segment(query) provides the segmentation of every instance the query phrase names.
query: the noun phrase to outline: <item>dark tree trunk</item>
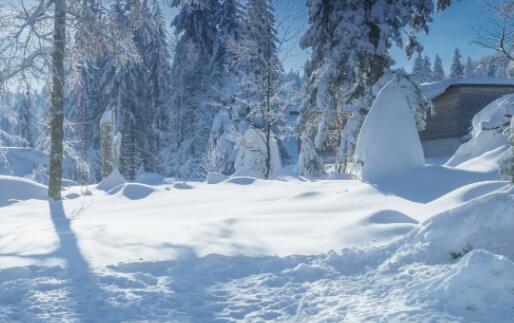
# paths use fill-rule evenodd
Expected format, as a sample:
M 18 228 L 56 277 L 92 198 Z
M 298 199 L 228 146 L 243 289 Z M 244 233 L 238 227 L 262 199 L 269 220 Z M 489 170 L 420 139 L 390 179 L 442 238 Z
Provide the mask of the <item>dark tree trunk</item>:
M 48 193 L 50 198 L 57 200 L 61 199 L 62 174 L 64 130 L 63 126 L 64 112 L 63 106 L 64 104 L 64 59 L 66 23 L 65 10 L 65 0 L 54 0 L 55 11 L 54 26 L 54 50 L 52 56 L 52 83 L 50 121 L 50 138 L 51 136 L 49 180 Z

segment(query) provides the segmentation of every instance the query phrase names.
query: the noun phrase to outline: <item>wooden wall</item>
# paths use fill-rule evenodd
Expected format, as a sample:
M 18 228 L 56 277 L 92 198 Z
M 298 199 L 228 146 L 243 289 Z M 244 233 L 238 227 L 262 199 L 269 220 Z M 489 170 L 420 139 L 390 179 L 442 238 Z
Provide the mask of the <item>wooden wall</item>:
M 426 130 L 420 133 L 421 140 L 430 140 L 455 137 L 460 137 L 468 133 L 471 128 L 471 122 L 474 115 L 490 103 L 502 96 L 507 94 L 514 93 L 514 86 L 488 85 L 452 85 L 445 92 L 433 100 L 436 114 L 428 117 Z

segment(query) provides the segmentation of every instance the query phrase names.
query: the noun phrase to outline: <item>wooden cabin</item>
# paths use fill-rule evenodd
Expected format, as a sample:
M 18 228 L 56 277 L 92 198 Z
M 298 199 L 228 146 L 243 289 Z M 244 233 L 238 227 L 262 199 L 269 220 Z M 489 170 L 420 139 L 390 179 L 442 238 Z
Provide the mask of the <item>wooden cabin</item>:
M 514 80 L 470 80 L 454 81 L 451 80 L 447 81 L 439 82 L 428 84 L 423 84 L 421 87 L 425 95 L 433 101 L 435 112 L 433 116 L 428 116 L 426 129 L 419 134 L 424 146 L 426 155 L 441 155 L 453 153 L 462 142 L 462 138 L 471 130 L 473 116 L 490 103 L 504 95 L 514 93 Z

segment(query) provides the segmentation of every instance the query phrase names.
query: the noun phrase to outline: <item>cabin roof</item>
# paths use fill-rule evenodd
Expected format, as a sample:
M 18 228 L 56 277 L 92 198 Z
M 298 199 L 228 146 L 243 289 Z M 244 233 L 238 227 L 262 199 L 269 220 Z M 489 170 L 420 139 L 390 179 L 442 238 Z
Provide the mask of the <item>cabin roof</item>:
M 424 83 L 420 85 L 421 90 L 426 97 L 430 99 L 433 99 L 440 95 L 444 93 L 448 88 L 457 86 L 460 87 L 514 87 L 514 80 L 504 79 L 452 79 L 448 80 L 430 83 Z

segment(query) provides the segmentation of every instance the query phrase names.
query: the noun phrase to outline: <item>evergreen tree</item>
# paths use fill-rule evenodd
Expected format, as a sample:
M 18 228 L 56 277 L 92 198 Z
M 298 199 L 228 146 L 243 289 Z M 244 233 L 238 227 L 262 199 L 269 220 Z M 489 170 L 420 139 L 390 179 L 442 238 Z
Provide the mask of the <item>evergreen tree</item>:
M 172 98 L 172 115 L 171 126 L 173 130 L 170 152 L 174 158 L 170 162 L 170 170 L 173 175 L 184 177 L 198 177 L 204 174 L 203 163 L 209 140 L 210 132 L 216 110 L 212 106 L 211 86 L 213 48 L 216 37 L 216 14 L 220 8 L 217 0 L 173 0 L 172 5 L 178 8 L 179 12 L 172 22 L 175 32 L 179 36 L 175 51 L 172 69 L 172 86 L 174 90 Z
M 338 170 L 346 173 L 352 168 L 355 146 L 360 128 L 373 101 L 373 86 L 381 78 L 392 63 L 389 50 L 394 44 L 404 48 L 409 56 L 422 49 L 414 34 L 420 31 L 428 32 L 428 27 L 434 7 L 431 1 L 412 0 L 399 2 L 375 0 L 363 1 L 309 0 L 307 4 L 309 11 L 309 21 L 310 25 L 301 42 L 302 47 L 312 49 L 311 59 L 306 65 L 306 101 L 301 113 L 300 130 L 311 138 L 319 151 L 328 150 L 329 155 L 333 147 L 338 145 Z M 408 43 L 404 45 L 402 34 L 406 28 L 412 33 L 407 37 Z
M 442 61 L 439 55 L 436 55 L 434 63 L 433 76 L 433 80 L 436 81 L 441 81 L 445 79 L 445 73 L 443 68 Z
M 470 57 L 468 56 L 466 60 L 465 71 L 464 75 L 466 79 L 473 78 L 475 74 L 474 69 L 474 65 Z
M 35 138 L 33 134 L 35 125 L 33 121 L 35 114 L 33 103 L 33 99 L 31 94 L 29 90 L 24 93 L 19 95 L 18 100 L 18 129 L 17 134 L 20 139 L 22 147 L 34 147 L 35 143 Z
M 433 80 L 433 75 L 432 66 L 430 60 L 430 59 L 426 54 L 423 59 L 423 82 L 429 82 Z
M 464 67 L 462 64 L 462 57 L 458 48 L 457 47 L 454 51 L 453 59 L 450 71 L 450 73 L 449 77 L 453 79 L 462 79 L 464 76 Z
M 421 55 L 422 54 L 418 54 L 415 59 L 413 63 L 412 72 L 411 74 L 414 81 L 418 83 L 422 83 L 425 79 L 424 74 L 424 68 L 425 68 L 424 64 L 424 60 Z
M 264 157 L 265 165 L 264 177 L 269 179 L 272 174 L 272 147 L 283 123 L 283 113 L 286 107 L 280 94 L 280 89 L 282 85 L 283 68 L 278 56 L 278 50 L 277 46 L 278 40 L 275 27 L 274 8 L 271 0 L 248 0 L 246 14 L 246 36 L 245 43 L 248 47 L 246 58 L 250 72 L 249 88 L 253 94 L 253 98 L 249 102 L 251 126 L 261 135 L 266 147 L 266 153 Z

